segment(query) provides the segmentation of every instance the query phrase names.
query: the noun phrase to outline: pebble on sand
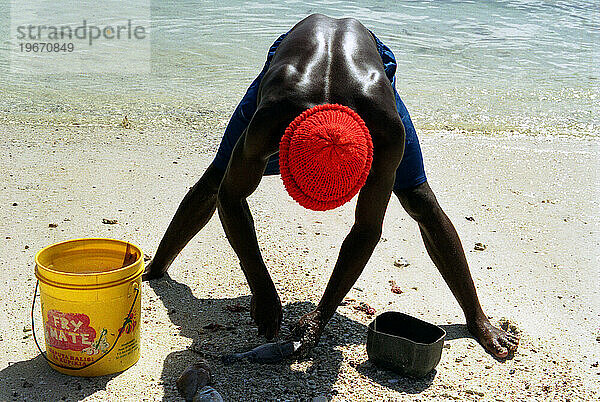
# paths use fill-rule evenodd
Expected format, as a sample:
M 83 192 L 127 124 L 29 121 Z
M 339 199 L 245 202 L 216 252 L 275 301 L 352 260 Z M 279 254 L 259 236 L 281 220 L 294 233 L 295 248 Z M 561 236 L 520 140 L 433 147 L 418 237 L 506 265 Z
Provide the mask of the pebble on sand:
M 403 293 L 402 289 L 398 286 L 397 286 L 395 281 L 394 280 L 390 280 L 389 282 L 391 286 L 391 292 L 397 294 L 401 294 Z
M 354 307 L 355 310 L 361 311 L 368 315 L 374 315 L 376 312 L 376 310 L 364 302 L 360 302 L 359 305 L 355 306 Z
M 217 331 L 223 328 L 224 328 L 224 326 L 218 323 L 211 323 L 202 327 L 205 329 L 215 332 L 213 331 Z
M 231 312 L 242 312 L 247 311 L 247 308 L 244 306 L 238 303 L 237 304 L 229 305 L 226 306 L 226 309 Z
M 485 393 L 479 390 L 470 389 L 466 389 L 465 391 L 467 394 L 476 395 L 482 397 L 486 394 Z
M 125 115 L 121 123 L 121 127 L 125 128 L 126 129 L 131 129 L 132 127 L 131 123 L 128 119 Z
M 109 224 L 111 225 L 116 224 L 118 223 L 117 219 L 111 219 L 103 218 L 102 221 L 103 224 Z
M 410 264 L 405 258 L 401 257 L 394 262 L 394 266 L 398 267 L 400 268 L 409 266 Z
M 475 242 L 474 250 L 478 251 L 482 251 L 486 249 L 488 247 L 485 244 L 478 242 L 476 244 Z

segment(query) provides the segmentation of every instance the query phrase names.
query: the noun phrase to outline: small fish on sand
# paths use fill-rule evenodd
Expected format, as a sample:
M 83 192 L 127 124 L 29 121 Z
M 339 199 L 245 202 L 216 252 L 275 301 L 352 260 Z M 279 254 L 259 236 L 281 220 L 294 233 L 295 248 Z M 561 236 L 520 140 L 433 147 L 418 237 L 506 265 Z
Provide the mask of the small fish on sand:
M 241 353 L 236 353 L 223 356 L 222 360 L 224 364 L 229 365 L 239 361 L 246 360 L 255 363 L 275 364 L 292 355 L 300 346 L 300 342 L 289 341 L 284 343 L 269 343 L 261 345 L 249 351 Z

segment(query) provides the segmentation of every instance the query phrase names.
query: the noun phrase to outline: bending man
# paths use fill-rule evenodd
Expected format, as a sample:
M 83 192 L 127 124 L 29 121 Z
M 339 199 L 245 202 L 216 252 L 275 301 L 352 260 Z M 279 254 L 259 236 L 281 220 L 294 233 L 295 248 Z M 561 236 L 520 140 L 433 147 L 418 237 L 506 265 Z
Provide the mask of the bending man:
M 251 314 L 261 333 L 271 340 L 279 331 L 282 316 L 281 303 L 260 252 L 252 219 L 246 200 L 255 190 L 264 174 L 281 174 L 286 188 L 292 197 L 304 207 L 316 210 L 334 209 L 358 194 L 354 225 L 342 244 L 332 275 L 320 302 L 315 310 L 301 318 L 296 329 L 302 340 L 302 348 L 305 353 L 316 344 L 325 326 L 366 265 L 381 235 L 383 220 L 391 193 L 395 194 L 409 215 L 417 221 L 427 250 L 463 310 L 469 330 L 492 355 L 502 358 L 517 347 L 518 339 L 491 325 L 480 305 L 459 238 L 452 224 L 439 205 L 426 180 L 420 147 L 411 119 L 395 88 L 396 61 L 392 52 L 361 24 L 353 19 L 334 19 L 321 15 L 311 15 L 298 23 L 271 46 L 264 69 L 252 84 L 232 116 L 215 159 L 202 177 L 183 199 L 145 274 L 145 280 L 162 277 L 178 253 L 209 220 L 217 207 L 225 232 L 238 257 L 252 293 Z

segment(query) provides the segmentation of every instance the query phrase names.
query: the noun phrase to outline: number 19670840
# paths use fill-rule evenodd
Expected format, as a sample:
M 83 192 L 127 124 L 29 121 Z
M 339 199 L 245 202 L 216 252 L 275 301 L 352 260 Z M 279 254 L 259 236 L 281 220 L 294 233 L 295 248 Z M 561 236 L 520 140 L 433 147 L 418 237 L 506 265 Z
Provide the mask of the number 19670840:
M 62 52 L 74 52 L 74 44 L 71 42 L 60 43 L 40 42 L 27 42 L 25 43 L 19 43 L 20 51 L 23 52 L 43 53 Z

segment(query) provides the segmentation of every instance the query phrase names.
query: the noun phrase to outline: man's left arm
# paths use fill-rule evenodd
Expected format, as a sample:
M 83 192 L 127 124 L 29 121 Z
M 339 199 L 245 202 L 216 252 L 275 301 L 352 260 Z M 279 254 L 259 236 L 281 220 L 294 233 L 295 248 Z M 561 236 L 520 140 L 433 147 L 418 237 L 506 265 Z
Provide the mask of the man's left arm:
M 375 149 L 372 168 L 369 177 L 359 194 L 355 214 L 355 222 L 349 233 L 342 244 L 337 261 L 325 291 L 317 308 L 300 319 L 294 331 L 296 335 L 301 338 L 301 354 L 306 353 L 317 343 L 324 328 L 335 312 L 340 303 L 359 277 L 372 254 L 381 236 L 383 221 L 393 187 L 395 176 L 395 171 L 402 157 L 404 136 L 401 136 L 402 143 L 398 141 L 388 144 L 381 144 Z
M 329 320 L 345 296 L 355 283 L 369 260 L 381 236 L 383 220 L 391 194 L 395 175 L 391 173 L 371 176 L 361 191 L 358 198 L 355 215 L 355 222 L 342 244 L 337 261 L 325 291 L 317 308 L 325 323 Z

